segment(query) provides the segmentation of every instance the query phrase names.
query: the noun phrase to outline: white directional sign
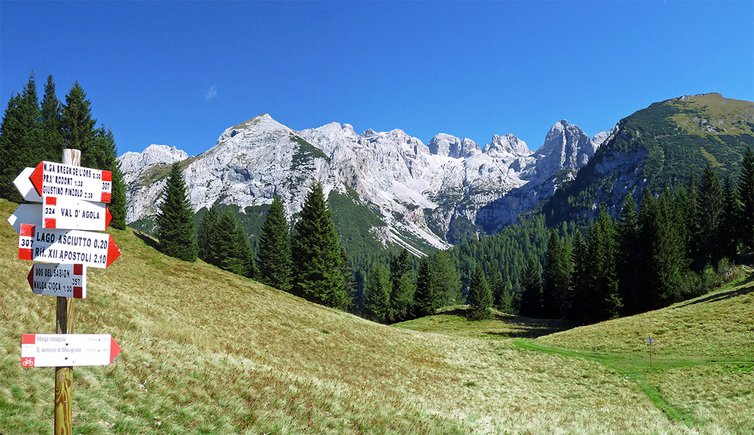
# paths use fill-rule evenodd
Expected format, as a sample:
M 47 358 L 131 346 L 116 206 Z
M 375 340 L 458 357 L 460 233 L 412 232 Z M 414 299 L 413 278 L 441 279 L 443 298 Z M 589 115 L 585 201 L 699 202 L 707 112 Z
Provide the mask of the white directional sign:
M 31 176 L 35 169 L 33 168 L 27 167 L 19 174 L 13 182 L 23 197 L 25 201 L 36 202 L 42 202 L 42 197 L 37 192 L 30 179 Z
M 112 185 L 112 173 L 108 171 L 44 161 L 39 163 L 32 173 L 30 179 L 38 195 L 45 196 L 62 196 L 89 201 L 109 203 L 111 199 Z
M 100 231 L 104 231 L 110 223 L 112 217 L 106 205 L 98 202 L 89 202 L 74 198 L 50 196 L 45 196 L 43 201 L 42 214 L 43 227 L 51 229 L 70 229 Z
M 109 334 L 22 334 L 21 363 L 23 368 L 40 367 L 95 366 L 109 365 L 120 352 L 121 348 Z
M 41 204 L 20 204 L 7 220 L 17 233 L 20 233 L 21 229 L 21 224 L 29 224 L 38 227 L 42 227 L 42 208 Z
M 79 264 L 51 264 L 37 263 L 33 265 L 27 277 L 31 288 L 34 294 L 74 298 L 86 298 L 86 266 Z
M 40 228 L 25 223 L 20 226 L 18 259 L 51 263 L 78 263 L 97 268 L 106 268 L 120 255 L 120 251 L 112 238 L 109 234 L 74 230 L 57 230 Z

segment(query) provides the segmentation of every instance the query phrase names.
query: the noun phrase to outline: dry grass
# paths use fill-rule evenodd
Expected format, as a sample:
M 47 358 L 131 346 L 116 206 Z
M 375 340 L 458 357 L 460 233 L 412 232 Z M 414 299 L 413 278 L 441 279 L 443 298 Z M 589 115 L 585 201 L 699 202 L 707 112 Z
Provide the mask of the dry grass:
M 516 349 L 510 342 L 423 333 L 374 324 L 342 312 L 328 309 L 201 263 L 189 264 L 162 256 L 129 231 L 112 231 L 124 254 L 109 270 L 90 270 L 88 299 L 75 302 L 75 333 L 111 333 L 124 349 L 112 366 L 77 368 L 74 373 L 74 432 L 79 433 L 225 433 L 248 432 L 305 433 L 356 433 L 553 432 L 592 433 L 649 431 L 671 433 L 687 431 L 685 426 L 668 418 L 627 378 L 597 362 Z M 53 369 L 20 369 L 20 334 L 53 331 L 55 299 L 32 294 L 24 280 L 31 263 L 15 260 L 17 238 L 10 226 L 0 223 L 0 428 L 0 433 L 49 433 L 52 426 Z M 0 199 L 0 218 L 5 219 L 16 206 Z

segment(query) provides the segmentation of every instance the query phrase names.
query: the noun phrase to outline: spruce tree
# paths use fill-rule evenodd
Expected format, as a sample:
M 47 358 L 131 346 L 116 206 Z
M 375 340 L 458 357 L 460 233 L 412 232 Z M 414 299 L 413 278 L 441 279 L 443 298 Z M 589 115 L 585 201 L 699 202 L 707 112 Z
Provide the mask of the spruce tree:
M 91 103 L 86 97 L 86 92 L 76 81 L 66 96 L 66 103 L 62 111 L 61 124 L 66 148 L 73 149 L 77 149 L 81 151 L 81 165 L 83 166 L 96 168 L 100 158 L 100 153 L 96 152 L 94 148 L 95 133 L 94 129 L 95 125 L 95 121 L 92 117 L 91 110 Z
M 44 88 L 44 93 L 41 104 L 42 137 L 45 151 L 43 157 L 44 160 L 57 161 L 62 154 L 65 144 L 62 127 L 62 106 L 56 95 L 55 84 L 52 75 L 49 75 Z
M 217 226 L 219 219 L 219 212 L 216 205 L 212 205 L 202 218 L 197 233 L 197 237 L 198 257 L 210 264 L 218 265 L 219 259 L 217 256 L 217 245 L 219 241 L 216 234 L 217 230 Z
M 392 259 L 390 267 L 391 283 L 390 310 L 390 320 L 394 322 L 405 320 L 409 317 L 410 309 L 413 302 L 414 292 L 413 282 L 410 275 L 411 269 L 411 257 L 406 249 L 402 249 L 400 253 Z
M 159 212 L 156 219 L 158 237 L 161 251 L 167 255 L 187 261 L 194 261 L 197 256 L 196 236 L 194 230 L 193 212 L 187 197 L 186 186 L 178 163 L 172 165 L 165 187 L 161 195 L 161 201 L 159 207 Z
M 41 113 L 37 96 L 35 79 L 33 72 L 21 94 L 12 96 L 9 101 L 0 129 L 0 196 L 15 202 L 21 202 L 22 198 L 13 184 L 13 180 L 26 167 L 35 167 L 47 153 L 44 147 L 41 126 Z M 60 160 L 60 154 L 55 159 Z
M 577 229 L 574 233 L 573 238 L 573 249 L 572 256 L 574 264 L 571 279 L 571 292 L 573 296 L 573 301 L 567 314 L 567 319 L 577 322 L 584 323 L 587 316 L 587 309 L 586 304 L 589 297 L 589 288 L 590 284 L 589 280 L 590 274 L 588 262 L 588 247 L 581 231 Z
M 722 257 L 722 246 L 723 242 L 722 233 L 724 199 L 723 190 L 719 178 L 707 164 L 702 177 L 699 194 L 698 214 L 698 247 L 698 271 L 708 264 L 714 267 Z
M 364 307 L 366 316 L 375 321 L 383 323 L 388 322 L 389 312 L 389 300 L 391 291 L 390 276 L 388 268 L 384 265 L 378 264 L 372 268 L 367 278 L 367 282 L 365 288 L 365 298 Z
M 751 256 L 754 252 L 754 154 L 750 146 L 746 151 L 742 161 L 737 187 L 737 195 L 740 202 L 738 217 L 739 239 L 746 254 Z
M 542 304 L 542 316 L 548 318 L 557 318 L 564 317 L 567 313 L 570 302 L 570 277 L 572 267 L 567 239 L 561 240 L 555 231 L 551 231 L 550 238 L 548 242 L 545 267 L 543 271 Z
M 737 217 L 739 206 L 735 189 L 730 177 L 727 173 L 723 180 L 723 198 L 722 221 L 722 225 L 720 233 L 721 241 L 721 253 L 722 257 L 727 258 L 732 261 L 736 260 L 737 252 Z
M 640 312 L 641 306 L 638 284 L 639 266 L 641 262 L 639 246 L 639 233 L 638 218 L 633 195 L 629 192 L 625 199 L 617 229 L 618 249 L 616 268 L 620 295 L 623 302 L 623 313 L 632 314 Z
M 588 242 L 590 255 L 593 260 L 592 269 L 593 278 L 591 280 L 593 286 L 591 304 L 594 308 L 591 312 L 592 316 L 589 321 L 603 320 L 617 316 L 622 308 L 622 303 L 618 291 L 618 283 L 616 271 L 616 259 L 617 247 L 615 226 L 609 214 L 603 209 L 600 213 L 597 220 L 592 228 Z
M 227 270 L 236 274 L 249 277 L 253 276 L 255 267 L 252 253 L 248 238 L 233 209 L 229 208 L 220 213 L 213 234 L 216 239 L 214 246 L 215 252 L 211 255 L 217 259 L 216 265 L 222 269 Z
M 264 221 L 259 239 L 258 258 L 259 280 L 269 285 L 289 292 L 291 288 L 291 253 L 289 233 L 289 227 L 282 202 L 276 195 Z
M 683 224 L 680 229 L 683 240 L 686 247 L 687 255 L 700 270 L 703 266 L 701 238 L 701 207 L 696 176 L 694 172 L 691 172 L 686 190 L 680 189 L 675 193 L 676 207 L 683 208 L 684 212 L 682 219 Z
M 461 302 L 461 278 L 457 267 L 447 251 L 438 251 L 432 258 L 431 262 L 432 272 L 432 276 L 435 280 L 434 287 L 440 296 L 441 302 L 441 306 L 457 304 Z
M 292 238 L 292 250 L 294 277 L 293 286 L 295 293 L 315 302 L 338 308 L 346 308 L 348 304 L 348 297 L 345 293 L 344 286 L 344 278 L 342 273 L 339 240 L 332 219 L 331 212 L 326 203 L 321 182 L 315 182 L 308 193 Z
M 358 313 L 359 309 L 359 300 L 358 287 L 355 274 L 349 257 L 343 246 L 341 246 L 341 269 L 344 279 L 344 291 L 348 299 L 348 303 L 346 307 L 348 310 L 354 313 Z
M 435 286 L 436 283 L 432 275 L 432 269 L 429 257 L 425 257 L 421 261 L 419 265 L 414 301 L 414 306 L 413 311 L 416 316 L 425 316 L 432 315 L 441 306 L 442 298 Z
M 477 264 L 472 275 L 470 280 L 468 301 L 469 305 L 469 318 L 476 320 L 486 319 L 491 318 L 492 296 L 489 284 L 483 269 L 479 264 Z
M 521 278 L 521 291 L 520 314 L 529 317 L 541 317 L 542 312 L 541 295 L 542 291 L 541 276 L 539 268 L 539 263 L 535 256 L 529 256 L 528 262 Z

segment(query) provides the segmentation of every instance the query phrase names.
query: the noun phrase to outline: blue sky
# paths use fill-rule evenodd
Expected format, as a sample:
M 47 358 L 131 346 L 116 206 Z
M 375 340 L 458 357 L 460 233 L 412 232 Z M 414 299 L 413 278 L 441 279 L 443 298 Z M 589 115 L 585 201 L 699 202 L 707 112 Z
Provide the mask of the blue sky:
M 75 79 L 81 83 L 92 101 L 94 117 L 114 131 L 120 152 L 142 149 L 152 142 L 174 145 L 196 155 L 210 147 L 225 128 L 265 112 L 294 129 L 315 127 L 333 121 L 352 124 L 357 131 L 401 128 L 426 142 L 437 132 L 446 132 L 488 144 L 491 135 L 512 132 L 537 149 L 550 126 L 560 118 L 579 125 L 589 134 L 612 127 L 619 119 L 651 103 L 676 96 L 714 91 L 733 98 L 754 100 L 754 2 L 609 2 L 377 2 L 272 3 L 268 2 L 0 2 L 0 103 L 4 110 L 11 95 L 22 88 L 32 70 L 41 86 L 48 74 L 54 75 L 61 101 Z

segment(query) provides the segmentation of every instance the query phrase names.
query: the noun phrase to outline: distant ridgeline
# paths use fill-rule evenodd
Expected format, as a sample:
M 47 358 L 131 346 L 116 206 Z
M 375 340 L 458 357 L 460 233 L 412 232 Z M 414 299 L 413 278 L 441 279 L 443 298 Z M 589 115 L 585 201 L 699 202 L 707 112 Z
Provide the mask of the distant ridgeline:
M 581 220 L 595 217 L 600 207 L 604 207 L 613 217 L 619 213 L 624 198 L 629 191 L 639 201 L 645 188 L 657 195 L 666 189 L 686 185 L 693 173 L 699 175 L 707 164 L 720 175 L 735 175 L 745 150 L 754 145 L 754 103 L 724 98 L 719 93 L 706 94 L 676 98 L 653 104 L 621 120 L 616 129 L 587 164 L 578 173 L 575 179 L 561 187 L 544 205 L 543 211 L 550 225 L 569 220 Z

